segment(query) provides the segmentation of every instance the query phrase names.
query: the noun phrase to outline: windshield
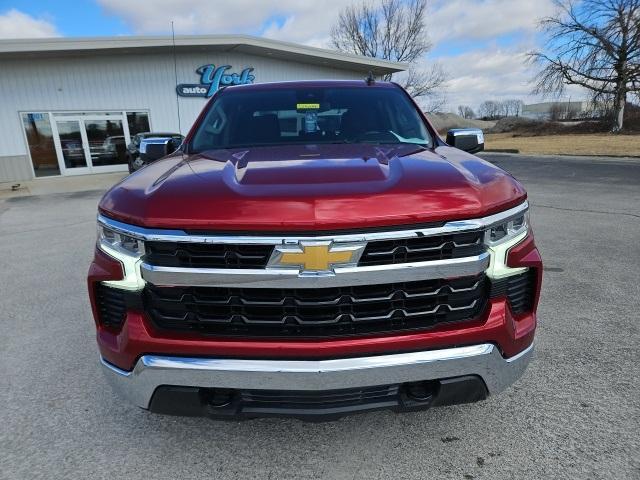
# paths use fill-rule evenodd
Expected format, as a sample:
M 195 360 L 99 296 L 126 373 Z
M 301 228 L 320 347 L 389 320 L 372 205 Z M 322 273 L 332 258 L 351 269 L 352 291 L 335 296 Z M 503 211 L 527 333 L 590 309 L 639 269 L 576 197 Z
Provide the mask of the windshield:
M 342 87 L 318 88 L 297 88 L 293 86 L 287 89 L 255 90 L 250 91 L 232 90 L 220 93 L 197 130 L 190 145 L 190 152 L 272 145 L 350 143 L 389 144 L 409 143 L 431 147 L 431 138 L 419 113 L 401 90 L 394 88 L 346 88 Z

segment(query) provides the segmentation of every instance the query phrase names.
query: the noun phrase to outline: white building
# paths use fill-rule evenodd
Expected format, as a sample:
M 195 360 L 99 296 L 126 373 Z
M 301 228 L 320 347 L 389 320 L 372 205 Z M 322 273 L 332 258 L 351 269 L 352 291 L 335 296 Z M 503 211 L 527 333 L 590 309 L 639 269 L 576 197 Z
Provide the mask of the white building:
M 147 131 L 186 133 L 207 101 L 219 86 L 243 83 L 314 79 L 364 79 L 370 70 L 377 76 L 404 70 L 406 65 L 294 44 L 241 35 L 177 36 L 174 47 L 170 36 L 0 40 L 0 182 L 23 180 L 41 176 L 81 174 L 126 170 L 125 147 L 136 133 Z
M 579 118 L 588 116 L 592 113 L 593 107 L 590 101 L 560 101 L 556 102 L 546 102 L 523 105 L 521 116 L 527 118 L 542 120 L 548 120 L 554 117 L 559 120 Z

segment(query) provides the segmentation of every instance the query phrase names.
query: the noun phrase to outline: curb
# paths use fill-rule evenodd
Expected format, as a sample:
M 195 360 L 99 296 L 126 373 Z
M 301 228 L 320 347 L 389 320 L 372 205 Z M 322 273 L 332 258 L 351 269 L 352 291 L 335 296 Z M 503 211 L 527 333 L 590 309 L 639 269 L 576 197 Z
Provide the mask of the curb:
M 519 150 L 517 149 L 484 149 L 483 152 L 492 153 L 504 153 L 519 154 Z
M 481 155 L 485 153 L 500 156 L 507 156 L 529 158 L 537 158 L 547 160 L 558 159 L 559 156 L 562 160 L 575 161 L 600 161 L 605 163 L 609 162 L 632 163 L 640 163 L 640 156 L 600 155 L 586 155 L 564 154 L 546 154 L 518 153 L 493 150 L 484 150 L 483 152 L 479 152 L 475 155 Z

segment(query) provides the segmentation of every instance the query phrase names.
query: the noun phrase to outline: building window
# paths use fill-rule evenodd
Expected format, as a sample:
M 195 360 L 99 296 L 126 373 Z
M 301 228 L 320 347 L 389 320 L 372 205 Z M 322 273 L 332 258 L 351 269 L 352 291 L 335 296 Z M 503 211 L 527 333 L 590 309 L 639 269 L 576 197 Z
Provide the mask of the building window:
M 129 133 L 131 137 L 139 133 L 150 132 L 150 127 L 148 113 L 144 112 L 127 112 L 126 115 L 129 129 Z
M 150 131 L 150 117 L 148 111 L 86 111 L 84 112 L 26 112 L 20 114 L 36 178 L 37 177 L 74 173 L 82 173 L 118 171 L 127 166 L 127 144 L 139 134 Z
M 124 133 L 122 119 L 116 119 L 112 120 L 96 119 L 94 120 L 84 120 L 84 126 L 88 142 L 91 159 L 91 163 L 93 167 L 123 164 L 127 164 L 126 151 L 126 139 Z
M 60 173 L 54 142 L 49 115 L 48 113 L 22 113 L 22 119 L 35 175 L 39 177 L 55 175 L 59 175 Z

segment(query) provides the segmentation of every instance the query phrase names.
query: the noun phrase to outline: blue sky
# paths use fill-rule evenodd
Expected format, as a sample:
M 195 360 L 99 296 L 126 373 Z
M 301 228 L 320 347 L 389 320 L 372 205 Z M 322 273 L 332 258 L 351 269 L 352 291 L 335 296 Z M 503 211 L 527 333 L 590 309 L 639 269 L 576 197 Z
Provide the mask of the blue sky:
M 0 0 L 0 14 L 12 9 L 25 13 L 33 17 L 47 21 L 53 24 L 62 36 L 87 36 L 128 34 L 132 33 L 129 27 L 119 18 L 105 13 L 102 7 L 95 2 L 81 0 L 77 1 L 63 0 L 46 1 L 42 0 L 20 1 L 14 1 Z
M 350 4 L 350 0 L 301 1 L 297 0 L 77 0 L 44 1 L 0 0 L 0 38 L 22 37 L 168 34 L 173 19 L 177 34 L 242 33 L 263 36 L 321 47 L 329 47 L 329 32 L 339 10 Z M 491 99 L 520 98 L 528 102 L 538 100 L 530 96 L 532 71 L 525 61 L 525 53 L 538 46 L 541 40 L 537 30 L 537 19 L 553 13 L 552 0 L 432 0 L 426 19 L 433 48 L 418 67 L 428 68 L 433 63 L 441 64 L 450 79 L 444 92 L 448 110 L 455 110 L 458 104 L 468 104 L 475 107 L 483 100 Z

